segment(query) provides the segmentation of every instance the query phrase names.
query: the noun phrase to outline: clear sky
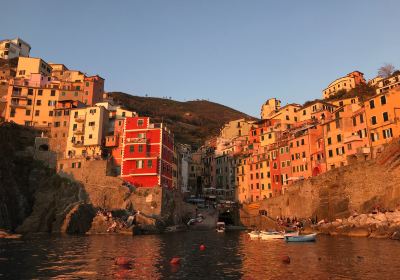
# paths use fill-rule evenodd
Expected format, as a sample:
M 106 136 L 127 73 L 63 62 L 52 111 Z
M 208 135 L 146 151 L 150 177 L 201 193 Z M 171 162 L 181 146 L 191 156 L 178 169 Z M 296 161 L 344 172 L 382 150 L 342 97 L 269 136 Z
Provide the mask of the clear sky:
M 400 0 L 337 0 L 333 1 L 317 0 L 290 1 L 226 0 L 171 0 L 93 1 L 89 0 L 69 1 L 24 1 L 14 0 L 1 3 L 0 38 L 12 38 L 18 36 L 32 45 L 31 56 L 40 57 L 49 62 L 63 63 L 71 69 L 81 70 L 89 74 L 98 74 L 106 79 L 106 91 L 122 91 L 136 95 L 167 96 L 177 100 L 208 99 L 234 108 L 255 116 L 259 116 L 260 107 L 265 100 L 271 97 L 279 97 L 283 103 L 300 102 L 321 97 L 321 91 L 334 79 L 355 70 L 363 71 L 367 79 L 372 78 L 383 63 L 391 63 L 400 69 Z

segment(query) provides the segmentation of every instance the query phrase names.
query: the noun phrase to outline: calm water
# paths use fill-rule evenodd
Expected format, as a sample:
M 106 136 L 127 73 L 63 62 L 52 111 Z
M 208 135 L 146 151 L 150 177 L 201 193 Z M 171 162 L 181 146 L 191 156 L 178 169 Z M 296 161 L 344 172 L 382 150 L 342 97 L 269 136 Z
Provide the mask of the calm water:
M 152 236 L 85 236 L 77 237 L 55 236 L 36 236 L 19 240 L 0 240 L 0 279 L 173 279 L 375 279 L 400 279 L 400 242 L 388 240 L 376 240 L 364 238 L 336 238 L 319 236 L 317 243 L 303 244 L 287 244 L 282 241 L 250 241 L 245 233 L 238 232 L 222 234 L 211 232 L 186 232 Z M 116 256 L 128 256 L 134 260 L 131 269 L 123 269 L 113 264 Z M 180 265 L 170 265 L 168 260 L 177 255 L 182 258 Z M 284 255 L 291 256 L 291 264 L 283 264 L 280 258 Z M 199 251 L 199 244 L 205 244 L 207 250 Z

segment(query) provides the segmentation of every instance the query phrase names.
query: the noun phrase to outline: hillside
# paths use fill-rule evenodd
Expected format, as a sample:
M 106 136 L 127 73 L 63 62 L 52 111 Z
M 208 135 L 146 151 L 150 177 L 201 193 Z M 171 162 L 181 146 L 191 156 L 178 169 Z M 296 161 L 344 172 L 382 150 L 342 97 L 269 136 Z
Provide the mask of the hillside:
M 136 111 L 139 115 L 152 117 L 154 122 L 164 122 L 172 129 L 175 134 L 175 138 L 177 142 L 190 144 L 196 147 L 200 146 L 206 139 L 217 134 L 224 123 L 233 120 L 242 118 L 255 119 L 243 113 L 223 105 L 203 100 L 182 102 L 168 99 L 149 97 L 134 96 L 120 92 L 111 92 L 107 94 L 117 103 L 122 105 L 128 109 Z

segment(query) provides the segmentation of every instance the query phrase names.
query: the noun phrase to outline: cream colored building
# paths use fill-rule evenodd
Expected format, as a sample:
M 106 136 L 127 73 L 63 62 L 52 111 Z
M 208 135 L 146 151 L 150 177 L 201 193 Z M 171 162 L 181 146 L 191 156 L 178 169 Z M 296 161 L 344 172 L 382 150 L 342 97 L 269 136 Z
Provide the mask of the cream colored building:
M 100 157 L 102 153 L 101 149 L 106 132 L 108 121 L 109 112 L 104 106 L 91 106 L 93 107 L 80 108 L 71 110 L 68 135 L 67 149 L 66 156 L 69 157 L 88 157 L 93 158 Z
M 270 115 L 267 119 L 274 120 L 279 120 L 283 130 L 288 129 L 295 123 L 298 122 L 297 111 L 300 110 L 302 106 L 298 104 L 292 103 L 293 104 L 289 104 L 282 107 L 276 112 Z
M 6 59 L 10 59 L 18 57 L 29 57 L 29 55 L 31 47 L 28 43 L 19 38 L 14 38 L 16 39 L 8 39 L 0 41 L 0 58 Z
M 304 105 L 300 108 L 297 111 L 297 121 L 301 122 L 313 119 L 317 119 L 321 118 L 319 113 L 323 114 L 324 111 L 332 112 L 336 109 L 337 105 L 335 105 L 329 102 L 319 101 L 315 101 Z
M 18 63 L 16 77 L 23 77 L 28 78 L 33 74 L 41 74 L 45 76 L 50 76 L 52 71 L 52 69 L 50 65 L 43 60 L 39 58 L 24 57 L 20 57 L 18 61 Z
M 360 84 L 365 83 L 365 80 L 363 76 L 364 74 L 358 71 L 353 71 L 345 76 L 337 79 L 330 83 L 327 88 L 322 91 L 323 97 L 324 99 L 328 98 L 336 93 L 341 90 L 345 90 L 348 91 L 351 89 L 356 87 L 356 85 Z
M 280 109 L 281 105 L 281 101 L 275 98 L 270 98 L 262 105 L 261 110 L 261 119 L 268 119 L 270 115 L 274 114 L 275 113 Z
M 247 136 L 249 133 L 249 131 L 252 126 L 254 122 L 255 121 L 248 121 L 243 118 L 242 119 L 234 120 L 227 123 L 223 127 L 220 132 L 220 137 L 224 139 L 231 139 L 242 136 Z

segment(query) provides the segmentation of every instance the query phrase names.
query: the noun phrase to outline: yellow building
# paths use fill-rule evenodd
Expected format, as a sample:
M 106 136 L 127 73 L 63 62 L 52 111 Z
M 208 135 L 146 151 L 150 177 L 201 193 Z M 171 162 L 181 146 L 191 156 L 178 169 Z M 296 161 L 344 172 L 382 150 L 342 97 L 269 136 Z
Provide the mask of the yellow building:
M 329 84 L 327 88 L 322 91 L 323 97 L 324 99 L 328 98 L 333 95 L 337 92 L 341 90 L 345 90 L 348 91 L 353 88 L 355 88 L 358 84 L 365 83 L 364 74 L 358 71 L 353 71 L 345 76 L 337 79 Z
M 35 126 L 40 127 L 40 126 L 45 127 L 51 126 L 55 106 L 58 99 L 58 90 L 49 87 L 50 82 L 47 82 L 47 77 L 40 74 L 32 74 L 29 79 L 15 79 L 11 80 L 8 88 L 7 99 L 7 106 L 5 115 L 5 119 L 21 125 Z
M 370 143 L 373 150 L 373 155 L 375 156 L 377 152 L 380 152 L 384 144 L 389 142 L 395 137 L 400 137 L 400 86 L 385 93 L 382 93 L 375 96 L 364 102 L 366 116 L 368 128 L 370 135 Z
M 25 57 L 19 57 L 17 68 L 16 77 L 23 77 L 28 78 L 33 74 L 41 74 L 45 76 L 50 76 L 52 71 L 52 69 L 50 65 L 43 60 L 39 58 Z
M 282 107 L 277 111 L 273 113 L 268 116 L 267 120 L 280 120 L 281 130 L 289 129 L 294 123 L 298 122 L 297 111 L 301 109 L 302 106 L 298 104 L 292 103 L 293 104 L 288 104 Z
M 220 132 L 220 137 L 224 139 L 231 139 L 242 136 L 247 136 L 251 127 L 254 122 L 255 121 L 248 121 L 243 118 L 242 119 L 234 120 L 227 123 L 223 127 Z
M 262 105 L 261 110 L 261 119 L 268 119 L 270 116 L 271 115 L 275 113 L 280 109 L 281 105 L 281 101 L 275 98 L 270 98 Z
M 91 106 L 93 107 L 80 108 L 71 110 L 67 144 L 67 157 L 84 157 L 97 158 L 101 156 L 102 152 L 101 150 L 107 127 L 109 111 L 102 106 Z

